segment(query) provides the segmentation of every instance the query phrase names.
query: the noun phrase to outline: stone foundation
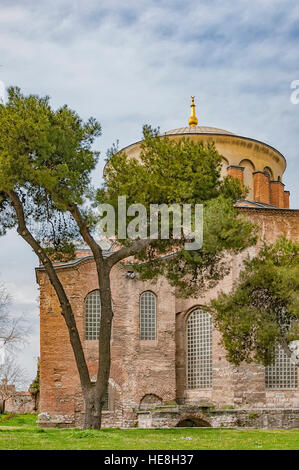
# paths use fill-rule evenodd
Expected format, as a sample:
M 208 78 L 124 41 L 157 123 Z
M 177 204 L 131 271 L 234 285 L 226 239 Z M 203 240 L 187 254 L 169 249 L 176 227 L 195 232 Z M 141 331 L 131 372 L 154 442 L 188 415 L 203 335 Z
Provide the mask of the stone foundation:
M 70 415 L 52 415 L 46 412 L 43 412 L 38 415 L 38 419 L 37 424 L 39 427 L 50 428 L 56 427 L 59 428 L 82 428 L 84 424 L 84 413 L 77 414 L 77 413 Z M 121 411 L 102 411 L 102 428 L 133 428 L 137 426 L 137 414 L 134 412 L 125 412 Z
M 280 408 L 272 409 L 259 408 L 253 409 L 212 409 L 207 407 L 189 406 L 181 405 L 183 406 L 163 407 L 155 410 L 141 411 L 137 411 L 138 419 L 138 427 L 143 428 L 158 428 L 181 427 L 214 427 L 212 428 L 224 427 L 267 428 L 265 429 L 279 428 L 292 429 L 299 428 L 299 408 L 293 409 L 284 409 Z
M 116 428 L 131 428 L 135 427 L 146 428 L 200 427 L 227 428 L 257 428 L 272 429 L 276 428 L 285 429 L 295 429 L 299 428 L 299 408 L 292 409 L 286 408 L 279 408 L 267 409 L 263 408 L 241 409 L 215 409 L 204 406 L 180 405 L 171 405 L 149 410 L 139 410 L 135 412 L 125 413 L 121 411 L 104 411 L 102 417 L 102 427 L 107 428 L 111 427 Z M 40 413 L 37 424 L 41 427 L 58 427 L 62 428 L 83 427 L 84 414 L 79 417 L 75 415 L 58 415 L 52 416 L 48 413 Z

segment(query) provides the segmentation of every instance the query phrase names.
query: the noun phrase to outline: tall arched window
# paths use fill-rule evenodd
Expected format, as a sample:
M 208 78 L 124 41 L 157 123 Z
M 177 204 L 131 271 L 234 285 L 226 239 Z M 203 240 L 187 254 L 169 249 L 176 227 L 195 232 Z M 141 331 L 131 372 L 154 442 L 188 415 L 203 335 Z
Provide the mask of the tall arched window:
M 156 296 L 150 291 L 146 291 L 141 294 L 140 299 L 140 340 L 156 340 Z
M 292 363 L 290 359 L 284 351 L 281 346 L 277 345 L 276 349 L 275 358 L 275 362 L 265 368 L 265 384 L 267 389 L 276 389 L 293 388 L 297 388 L 298 384 L 298 378 L 297 374 L 298 370 L 298 367 Z
M 85 299 L 85 340 L 98 340 L 100 328 L 101 310 L 100 295 L 99 290 L 95 290 L 90 292 Z
M 189 389 L 210 388 L 212 387 L 212 320 L 210 315 L 201 309 L 197 309 L 190 314 L 187 321 L 187 386 Z
M 253 200 L 254 196 L 253 181 L 253 172 L 255 171 L 255 167 L 253 163 L 249 160 L 248 159 L 244 159 L 240 161 L 239 165 L 243 167 L 244 167 L 243 178 L 243 183 L 245 187 L 249 188 L 249 191 L 246 199 Z
M 269 180 L 271 180 L 275 179 L 273 177 L 273 173 L 270 167 L 267 166 L 263 168 L 265 169 L 263 170 L 266 175 L 271 179 Z

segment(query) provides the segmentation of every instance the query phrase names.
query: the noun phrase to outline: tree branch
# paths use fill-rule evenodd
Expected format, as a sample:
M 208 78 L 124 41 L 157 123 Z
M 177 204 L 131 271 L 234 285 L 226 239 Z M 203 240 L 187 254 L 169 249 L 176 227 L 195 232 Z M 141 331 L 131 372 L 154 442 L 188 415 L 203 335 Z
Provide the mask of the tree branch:
M 143 249 L 150 245 L 150 244 L 153 240 L 150 238 L 145 238 L 147 239 L 142 239 L 134 241 L 131 245 L 127 247 L 123 247 L 117 251 L 111 254 L 107 260 L 107 263 L 112 267 L 118 262 L 130 256 L 132 256 L 136 254 L 142 250 Z
M 91 234 L 87 223 L 81 213 L 77 205 L 73 204 L 73 205 L 69 206 L 69 210 L 76 222 L 79 228 L 82 237 L 93 253 L 99 277 L 102 277 L 102 269 L 105 263 L 103 256 L 102 249 L 99 245 L 95 240 Z

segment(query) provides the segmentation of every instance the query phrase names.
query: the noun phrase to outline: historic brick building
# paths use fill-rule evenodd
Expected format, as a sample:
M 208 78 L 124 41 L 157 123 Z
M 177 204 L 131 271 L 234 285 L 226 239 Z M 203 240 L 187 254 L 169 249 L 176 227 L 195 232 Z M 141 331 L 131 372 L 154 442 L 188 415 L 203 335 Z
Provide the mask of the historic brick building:
M 239 272 L 242 259 L 239 255 L 233 260 L 230 274 L 214 289 L 200 298 L 180 299 L 173 288 L 162 277 L 156 283 L 140 282 L 126 267 L 116 266 L 112 273 L 112 285 L 114 310 L 111 372 L 106 410 L 103 421 L 106 426 L 134 426 L 138 421 L 140 426 L 193 425 L 299 426 L 299 394 L 297 369 L 281 351 L 275 365 L 267 368 L 245 364 L 236 368 L 227 362 L 218 331 L 214 329 L 209 314 L 205 312 L 205 304 L 221 290 L 229 291 Z M 214 142 L 223 159 L 223 172 L 240 179 L 250 190 L 248 198 L 237 203 L 239 209 L 260 226 L 260 239 L 274 240 L 284 233 L 293 240 L 299 240 L 299 211 L 289 209 L 289 192 L 284 189 L 283 179 L 286 163 L 284 156 L 270 145 L 216 128 L 198 126 L 193 107 L 188 127 L 176 129 L 165 133 L 170 139 L 179 140 L 184 136 L 196 141 Z M 81 425 L 84 409 L 79 380 L 68 335 L 55 293 L 42 267 L 36 269 L 40 292 L 41 352 L 41 386 L 39 422 L 43 425 Z M 97 338 L 100 314 L 100 307 L 96 271 L 93 258 L 88 250 L 81 249 L 75 261 L 57 264 L 56 268 L 72 304 L 91 374 L 96 376 L 97 364 Z M 124 149 L 128 155 L 137 156 L 141 147 L 139 142 Z M 250 249 L 253 254 L 257 247 Z

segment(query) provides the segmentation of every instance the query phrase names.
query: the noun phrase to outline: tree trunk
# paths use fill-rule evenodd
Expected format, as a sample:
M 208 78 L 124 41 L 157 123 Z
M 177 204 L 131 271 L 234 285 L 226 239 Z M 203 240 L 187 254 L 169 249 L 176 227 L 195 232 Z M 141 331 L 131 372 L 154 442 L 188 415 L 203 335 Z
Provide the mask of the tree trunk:
M 0 400 L 0 414 L 4 414 L 5 412 L 5 400 Z
M 97 429 L 97 430 L 101 429 L 101 415 L 102 407 L 101 400 L 94 384 L 89 391 L 84 394 L 85 404 L 85 410 L 84 429 Z
M 100 270 L 99 276 L 99 286 L 101 301 L 101 316 L 99 340 L 98 344 L 99 360 L 98 370 L 96 383 L 92 385 L 94 400 L 94 410 L 95 416 L 99 413 L 98 422 L 100 426 L 95 428 L 100 430 L 101 424 L 101 413 L 106 397 L 109 382 L 111 359 L 111 352 L 110 348 L 111 338 L 111 332 L 113 316 L 110 280 L 110 269 L 103 263 Z M 85 420 L 85 424 L 87 427 L 87 420 Z
M 46 272 L 58 298 L 66 325 L 68 329 L 70 341 L 73 351 L 80 379 L 80 382 L 82 390 L 88 390 L 91 384 L 89 372 L 75 318 L 69 299 L 50 259 L 42 247 L 27 228 L 23 206 L 18 194 L 12 191 L 7 193 L 7 194 L 11 200 L 17 216 L 18 224 L 17 231 L 22 238 L 30 245 L 44 267 Z
M 103 256 L 102 249 L 96 242 L 90 233 L 86 222 L 82 216 L 78 207 L 74 205 L 68 208 L 77 223 L 81 234 L 84 240 L 90 248 L 93 254 L 96 266 L 98 279 L 101 305 L 101 309 L 100 330 L 98 344 L 99 363 L 96 383 L 92 384 L 91 388 L 88 389 L 88 393 L 84 393 L 85 401 L 85 428 L 92 427 L 90 428 L 100 429 L 101 423 L 101 411 L 104 404 L 109 381 L 111 358 L 110 344 L 111 340 L 111 334 L 113 315 L 111 291 L 110 278 L 110 274 L 112 265 Z

